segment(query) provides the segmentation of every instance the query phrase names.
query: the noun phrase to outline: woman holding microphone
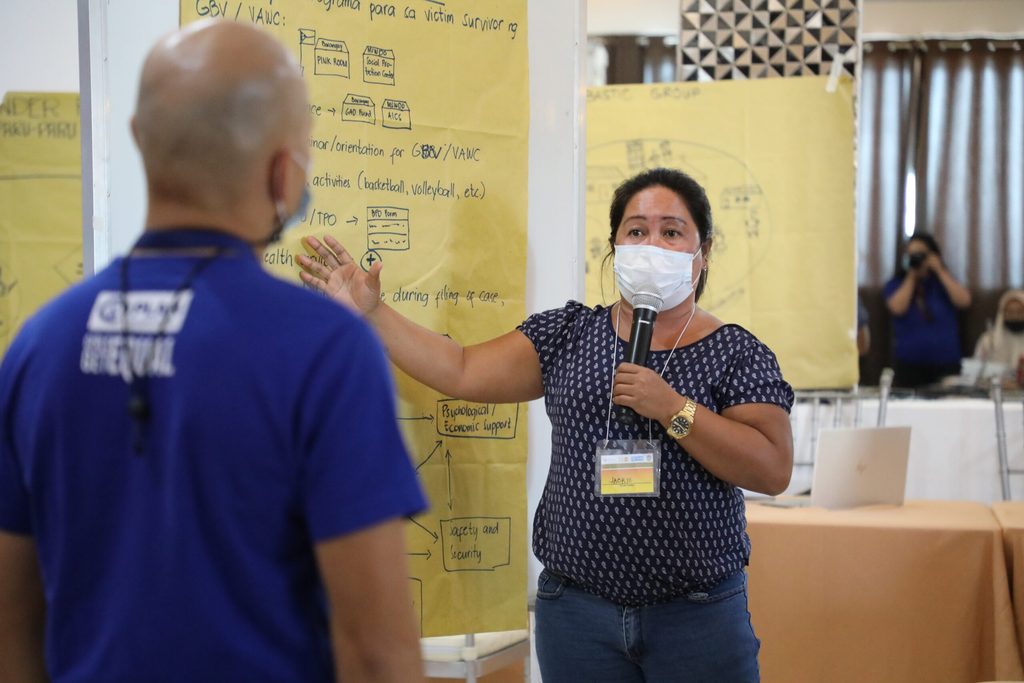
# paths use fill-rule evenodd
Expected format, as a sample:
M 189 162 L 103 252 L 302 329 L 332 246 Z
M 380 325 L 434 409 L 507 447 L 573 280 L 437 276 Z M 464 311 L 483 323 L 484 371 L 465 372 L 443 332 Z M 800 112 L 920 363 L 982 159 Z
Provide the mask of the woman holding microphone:
M 533 552 L 545 566 L 537 585 L 536 648 L 544 681 L 757 681 L 759 642 L 753 633 L 747 608 L 745 572 L 751 546 L 745 530 L 743 488 L 775 495 L 787 487 L 792 469 L 792 439 L 788 414 L 794 398 L 772 352 L 743 327 L 724 323 L 697 305 L 707 279 L 712 240 L 711 208 L 703 188 L 689 176 L 672 169 L 650 169 L 626 181 L 616 190 L 610 210 L 610 247 L 621 298 L 613 306 L 589 308 L 577 302 L 529 316 L 517 329 L 469 348 L 411 322 L 380 301 L 380 263 L 364 272 L 337 240 L 307 240 L 326 265 L 300 256 L 303 281 L 359 312 L 376 328 L 394 363 L 413 378 L 451 397 L 487 403 L 527 401 L 543 397 L 552 426 L 551 468 L 534 521 Z M 645 295 L 660 299 L 662 307 L 654 322 L 648 366 L 622 362 L 637 301 Z M 640 419 L 621 420 L 616 406 L 630 408 Z M 620 476 L 623 461 L 631 463 L 630 476 Z

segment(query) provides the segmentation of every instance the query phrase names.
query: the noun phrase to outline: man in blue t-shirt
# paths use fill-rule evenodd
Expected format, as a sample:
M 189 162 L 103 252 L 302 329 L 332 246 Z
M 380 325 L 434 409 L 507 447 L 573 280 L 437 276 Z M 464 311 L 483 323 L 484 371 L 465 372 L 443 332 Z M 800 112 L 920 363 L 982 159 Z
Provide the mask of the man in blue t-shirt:
M 141 681 L 414 681 L 422 678 L 417 627 L 408 590 L 403 518 L 425 509 L 423 495 L 396 426 L 391 382 L 382 348 L 366 324 L 329 301 L 265 274 L 258 259 L 263 249 L 301 210 L 306 191 L 310 123 L 306 91 L 294 59 L 268 34 L 244 24 L 207 22 L 165 37 L 147 57 L 132 127 L 145 164 L 149 200 L 145 233 L 128 255 L 47 305 L 25 325 L 0 365 L 0 680 Z

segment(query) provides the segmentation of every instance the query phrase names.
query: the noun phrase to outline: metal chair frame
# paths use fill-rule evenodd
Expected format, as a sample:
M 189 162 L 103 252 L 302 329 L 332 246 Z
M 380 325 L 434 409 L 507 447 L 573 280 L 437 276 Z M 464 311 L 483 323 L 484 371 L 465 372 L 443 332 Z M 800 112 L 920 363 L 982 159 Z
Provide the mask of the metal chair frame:
M 848 401 L 853 401 L 853 427 L 860 427 L 863 421 L 862 400 L 874 394 L 865 395 L 857 385 L 848 390 L 803 390 L 795 392 L 795 402 L 810 402 L 810 459 L 793 462 L 794 467 L 813 467 L 819 431 L 822 426 L 821 410 L 823 401 L 829 401 L 834 407 L 831 423 L 833 428 L 842 427 L 844 420 L 844 404 Z M 885 426 L 888 399 L 890 394 L 893 376 L 892 370 L 887 368 L 882 373 L 878 390 L 879 403 L 875 426 Z M 791 417 L 795 415 L 795 410 Z
M 990 386 L 990 396 L 993 402 L 995 417 L 996 437 L 1000 471 L 1001 491 L 1003 500 L 1008 501 L 1012 499 L 1010 475 L 1019 475 L 1024 474 L 1024 469 L 1010 467 L 1009 462 L 1007 440 L 1005 426 L 1005 419 L 1003 406 L 1004 402 L 1003 389 L 999 377 L 993 377 Z M 1024 396 L 1022 396 L 1022 408 L 1024 408 Z M 1022 419 L 1024 419 L 1024 410 L 1022 410 Z

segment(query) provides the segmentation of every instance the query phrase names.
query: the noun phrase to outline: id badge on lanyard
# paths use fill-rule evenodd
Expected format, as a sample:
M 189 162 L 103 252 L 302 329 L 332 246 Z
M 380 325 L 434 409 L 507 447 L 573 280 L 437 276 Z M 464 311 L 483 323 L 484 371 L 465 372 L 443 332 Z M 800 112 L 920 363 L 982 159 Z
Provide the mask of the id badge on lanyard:
M 601 440 L 597 442 L 595 458 L 595 494 L 601 497 L 658 497 L 660 493 L 660 475 L 661 443 L 656 440 Z
M 595 455 L 595 494 L 600 497 L 660 497 L 661 441 L 653 439 L 651 422 L 648 418 L 648 440 L 610 439 L 613 400 L 609 390 L 605 439 L 597 441 Z M 658 376 L 663 377 L 675 350 L 692 320 L 696 307 L 694 306 L 679 334 Z M 617 311 L 611 350 L 610 376 L 614 378 L 621 306 Z

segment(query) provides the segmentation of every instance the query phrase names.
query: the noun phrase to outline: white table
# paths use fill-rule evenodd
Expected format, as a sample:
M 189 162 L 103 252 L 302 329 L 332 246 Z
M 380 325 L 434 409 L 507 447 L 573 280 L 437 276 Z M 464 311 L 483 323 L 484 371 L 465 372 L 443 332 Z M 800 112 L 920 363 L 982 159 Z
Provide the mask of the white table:
M 912 426 L 906 499 L 969 500 L 988 504 L 1002 499 L 996 433 L 995 411 L 992 400 L 971 398 L 903 399 L 889 398 L 887 410 L 886 426 Z M 796 466 L 788 493 L 797 493 L 810 489 L 812 468 L 804 464 L 812 461 L 814 437 L 812 406 L 800 401 L 794 409 L 792 417 Z M 844 399 L 837 419 L 835 404 L 820 403 L 816 428 L 864 426 L 875 426 L 879 402 L 872 398 L 860 400 L 859 415 L 854 401 Z M 1024 468 L 1024 415 L 1020 398 L 1008 398 L 1004 402 L 1004 420 L 1010 468 Z M 1024 500 L 1024 475 L 1011 475 L 1011 491 L 1014 499 Z

